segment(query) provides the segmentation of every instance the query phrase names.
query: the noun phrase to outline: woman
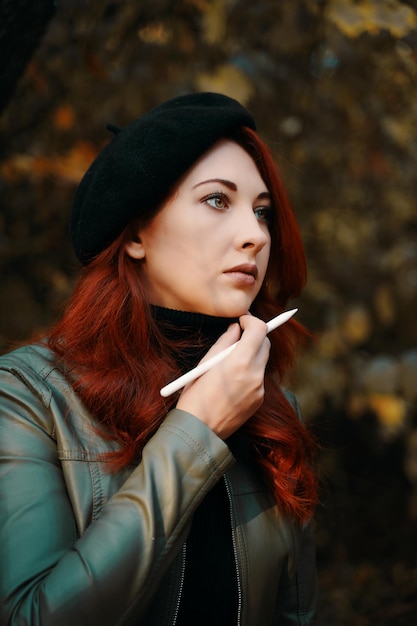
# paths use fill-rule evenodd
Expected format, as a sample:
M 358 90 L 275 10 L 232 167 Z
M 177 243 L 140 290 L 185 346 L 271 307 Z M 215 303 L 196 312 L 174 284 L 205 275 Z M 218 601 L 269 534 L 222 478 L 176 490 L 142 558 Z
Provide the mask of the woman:
M 311 520 L 317 495 L 312 467 L 313 443 L 298 417 L 295 401 L 281 390 L 281 383 L 292 364 L 296 345 L 306 334 L 294 320 L 268 336 L 265 321 L 285 309 L 288 299 L 298 295 L 305 280 L 305 262 L 299 232 L 280 179 L 267 148 L 256 133 L 253 118 L 238 102 L 223 95 L 202 93 L 180 97 L 160 105 L 119 132 L 93 163 L 77 190 L 72 211 L 72 239 L 76 253 L 85 267 L 66 313 L 44 342 L 19 349 L 0 359 L 0 563 L 0 615 L 3 626 L 108 626 L 176 624 L 303 625 L 316 623 L 316 582 Z M 240 340 L 231 355 L 172 397 L 162 398 L 160 388 L 193 366 L 207 353 L 211 355 Z

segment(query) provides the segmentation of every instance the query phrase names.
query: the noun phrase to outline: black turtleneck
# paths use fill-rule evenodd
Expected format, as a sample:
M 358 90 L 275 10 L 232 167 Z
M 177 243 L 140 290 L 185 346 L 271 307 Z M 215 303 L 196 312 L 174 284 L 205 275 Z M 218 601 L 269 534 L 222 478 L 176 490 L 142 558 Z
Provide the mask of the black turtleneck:
M 228 327 L 231 323 L 239 321 L 237 317 L 221 317 L 213 316 L 201 313 L 189 312 L 152 305 L 151 308 L 153 318 L 158 321 L 166 323 L 174 330 L 182 334 L 191 332 L 201 334 L 204 338 L 211 339 L 220 337 L 221 334 L 226 331 Z
M 151 309 L 153 318 L 158 322 L 159 328 L 164 335 L 171 340 L 186 341 L 190 347 L 179 351 L 176 356 L 177 363 L 182 373 L 196 366 L 207 351 L 228 328 L 231 323 L 239 322 L 238 318 L 233 318 L 217 317 L 205 314 L 181 311 L 152 305 Z
M 219 626 L 228 626 L 237 622 L 238 592 L 236 567 L 232 539 L 230 507 L 224 481 L 220 480 L 218 484 L 209 492 L 195 512 L 190 532 L 187 538 L 185 576 L 177 622 L 177 626 L 211 626 L 215 623 Z M 178 364 L 182 372 L 195 366 L 209 348 L 227 329 L 230 324 L 239 320 L 227 318 L 219 318 L 196 313 L 183 312 L 154 306 L 152 312 L 154 319 L 158 321 L 161 331 L 171 339 L 184 339 L 189 337 L 192 348 L 178 355 Z M 233 437 L 227 442 L 234 452 Z

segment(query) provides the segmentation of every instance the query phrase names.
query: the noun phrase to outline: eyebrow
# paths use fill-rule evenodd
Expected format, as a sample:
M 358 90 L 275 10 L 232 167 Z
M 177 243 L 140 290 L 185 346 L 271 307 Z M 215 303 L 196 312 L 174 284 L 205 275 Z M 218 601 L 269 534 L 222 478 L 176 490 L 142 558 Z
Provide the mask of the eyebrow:
M 205 184 L 210 183 L 220 183 L 224 185 L 230 189 L 234 191 L 238 191 L 237 185 L 233 182 L 225 179 L 217 178 L 213 178 L 215 179 L 210 179 L 202 181 L 193 186 L 193 189 Z M 271 199 L 271 195 L 269 191 L 265 191 L 258 194 L 257 199 Z
M 202 181 L 194 185 L 193 189 L 205 184 L 210 183 L 214 183 L 214 182 L 223 184 L 224 185 L 234 191 L 237 191 L 237 185 L 231 181 L 224 179 L 216 178 L 214 179 L 210 179 Z

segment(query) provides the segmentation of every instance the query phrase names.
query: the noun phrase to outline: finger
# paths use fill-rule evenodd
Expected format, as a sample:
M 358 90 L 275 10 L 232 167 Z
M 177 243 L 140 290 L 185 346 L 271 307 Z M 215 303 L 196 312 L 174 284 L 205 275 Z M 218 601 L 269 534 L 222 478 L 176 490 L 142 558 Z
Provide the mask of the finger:
M 257 329 L 262 330 L 266 335 L 267 331 L 267 326 L 265 322 L 259 318 L 254 316 L 250 314 L 244 314 L 239 319 L 239 323 L 242 330 L 248 330 Z
M 241 338 L 240 342 L 245 349 L 253 350 L 257 350 L 266 337 L 268 331 L 266 323 L 256 317 L 248 315 L 240 316 L 239 322 L 243 332 Z

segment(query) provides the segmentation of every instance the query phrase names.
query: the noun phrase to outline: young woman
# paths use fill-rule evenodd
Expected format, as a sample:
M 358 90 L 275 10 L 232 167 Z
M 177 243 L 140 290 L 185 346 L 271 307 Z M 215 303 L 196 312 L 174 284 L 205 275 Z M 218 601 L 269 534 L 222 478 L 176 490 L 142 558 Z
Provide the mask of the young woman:
M 5 626 L 57 626 L 238 625 L 242 626 L 305 625 L 316 623 L 316 579 L 311 521 L 316 500 L 312 441 L 300 419 L 294 398 L 281 387 L 293 363 L 295 348 L 306 333 L 294 319 L 267 336 L 266 322 L 287 307 L 288 300 L 298 295 L 305 281 L 305 261 L 300 235 L 282 183 L 268 150 L 257 134 L 252 116 L 238 102 L 223 95 L 203 93 L 179 97 L 161 105 L 118 132 L 92 165 L 77 190 L 72 211 L 72 240 L 84 268 L 66 313 L 47 338 L 0 358 L 0 622 Z M 163 398 L 159 390 L 168 382 L 238 340 L 237 346 L 224 360 L 171 397 Z

